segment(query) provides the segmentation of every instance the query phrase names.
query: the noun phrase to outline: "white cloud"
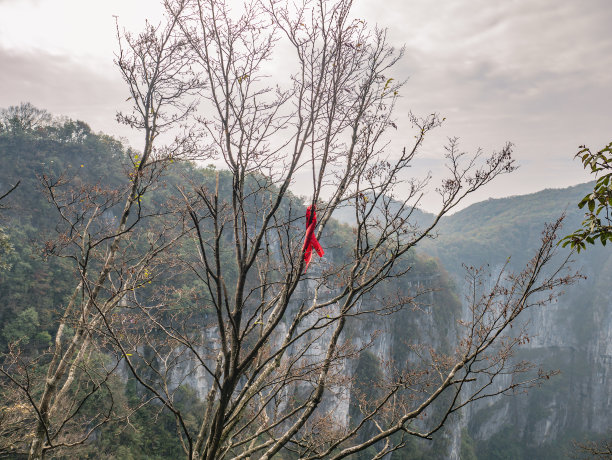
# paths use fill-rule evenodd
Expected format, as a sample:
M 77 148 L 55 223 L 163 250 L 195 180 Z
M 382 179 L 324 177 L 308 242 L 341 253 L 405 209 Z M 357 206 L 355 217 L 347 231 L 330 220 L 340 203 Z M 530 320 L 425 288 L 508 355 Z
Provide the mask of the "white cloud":
M 126 92 L 118 72 L 100 73 L 82 64 L 77 60 L 65 55 L 58 55 L 40 51 L 23 51 L 7 50 L 0 47 L 0 89 L 0 107 L 6 107 L 24 102 L 30 102 L 55 114 L 86 121 L 95 130 L 129 138 L 133 145 L 138 139 L 134 132 L 115 123 L 115 112 L 124 103 Z
M 10 49 L 30 50 L 39 49 L 58 54 L 66 54 L 79 59 L 93 66 L 102 62 L 108 66 L 112 63 L 113 53 L 116 49 L 114 16 L 118 16 L 121 27 L 125 27 L 129 30 L 140 30 L 146 17 L 154 23 L 162 18 L 162 9 L 159 2 L 148 0 L 5 0 L 0 5 L 0 45 Z
M 438 159 L 446 136 L 460 135 L 467 150 L 500 148 L 507 140 L 514 141 L 521 169 L 510 178 L 501 180 L 478 197 L 511 195 L 552 186 L 571 185 L 589 178 L 571 157 L 579 144 L 586 143 L 598 147 L 610 140 L 609 102 L 612 98 L 612 35 L 609 31 L 612 15 L 609 0 L 520 0 L 501 2 L 485 0 L 448 0 L 433 2 L 426 0 L 355 1 L 355 15 L 389 28 L 390 39 L 399 45 L 406 43 L 406 56 L 396 70 L 398 79 L 410 77 L 397 112 L 399 125 L 409 109 L 425 114 L 437 111 L 447 117 L 447 124 L 428 143 L 420 169 L 430 169 L 435 155 Z M 114 124 L 114 112 L 124 99 L 123 88 L 111 59 L 116 48 L 113 13 L 131 30 L 139 30 L 146 16 L 156 22 L 161 16 L 161 6 L 149 0 L 0 0 L 0 107 L 28 100 L 43 108 L 86 120 L 98 129 L 129 136 L 137 146 L 137 137 Z M 410 140 L 397 138 L 394 146 Z

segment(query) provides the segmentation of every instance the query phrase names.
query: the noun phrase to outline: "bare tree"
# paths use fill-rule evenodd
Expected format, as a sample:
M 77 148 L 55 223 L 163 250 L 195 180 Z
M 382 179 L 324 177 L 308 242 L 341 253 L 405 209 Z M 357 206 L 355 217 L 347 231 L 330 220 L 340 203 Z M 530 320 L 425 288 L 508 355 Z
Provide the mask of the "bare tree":
M 392 114 L 403 83 L 393 78 L 393 68 L 404 52 L 388 45 L 385 30 L 371 30 L 363 20 L 350 18 L 351 1 L 304 0 L 298 6 L 275 0 L 250 2 L 238 13 L 222 0 L 166 1 L 165 5 L 193 56 L 191 67 L 208 86 L 201 94 L 197 122 L 206 136 L 198 139 L 198 154 L 224 165 L 214 183 L 185 185 L 181 190 L 193 228 L 192 239 L 197 259 L 183 253 L 180 264 L 198 278 L 201 288 L 190 305 L 185 291 L 148 299 L 131 292 L 125 302 L 138 317 L 135 327 L 118 327 L 106 322 L 107 333 L 121 351 L 131 372 L 145 389 L 175 416 L 180 439 L 188 459 L 271 458 L 283 450 L 303 458 L 343 458 L 376 445 L 378 458 L 405 445 L 409 437 L 431 438 L 447 421 L 450 415 L 477 399 L 515 392 L 548 379 L 551 374 L 509 361 L 515 348 L 529 338 L 512 327 L 523 310 L 555 300 L 557 288 L 576 279 L 564 271 L 564 261 L 551 271 L 543 270 L 553 259 L 558 221 L 545 229 L 540 248 L 524 271 L 515 275 L 502 271 L 487 290 L 478 287 L 482 274 L 472 270 L 471 316 L 463 322 L 456 351 L 447 354 L 428 346 L 414 347 L 421 364 L 391 369 L 378 384 L 375 398 L 360 405 L 361 415 L 350 424 L 339 424 L 331 411 L 322 409 L 322 401 L 332 399 L 335 389 L 352 385 L 344 365 L 368 346 L 354 344 L 343 335 L 348 321 L 357 316 L 393 314 L 414 302 L 419 292 L 381 296 L 379 290 L 408 273 L 407 256 L 461 200 L 499 175 L 514 170 L 510 143 L 489 156 L 465 154 L 452 139 L 445 153 L 449 173 L 438 188 L 442 204 L 431 224 L 417 225 L 412 217 L 430 180 L 405 177 L 427 134 L 442 123 L 435 113 L 424 118 L 410 115 L 401 128 L 415 130 L 415 144 L 398 152 L 387 152 L 388 131 L 401 123 Z M 332 240 L 334 211 L 346 206 L 353 210 L 356 226 L 342 237 L 341 246 L 305 272 L 304 205 L 318 213 L 317 238 Z M 193 373 L 210 382 L 202 413 L 185 415 L 176 402 L 177 389 Z M 296 65 L 285 86 L 271 84 L 266 72 L 281 58 L 284 66 Z M 279 40 L 289 45 L 293 54 L 273 55 Z M 292 195 L 291 188 L 310 195 L 303 201 Z M 510 375 L 510 383 L 498 386 L 498 375 Z M 189 307 L 179 311 L 177 297 Z M 366 425 L 377 429 L 363 437 Z
M 20 184 L 20 181 L 18 181 L 7 190 L 9 191 L 4 192 L 0 197 L 0 202 L 8 197 L 11 193 L 15 191 Z M 4 209 L 2 208 L 0 207 L 0 209 Z
M 120 189 L 111 189 L 102 184 L 83 184 L 67 176 L 53 177 L 45 174 L 39 178 L 48 199 L 59 215 L 58 235 L 44 245 L 45 256 L 59 257 L 71 261 L 76 281 L 70 300 L 61 308 L 55 341 L 48 353 L 34 358 L 21 352 L 18 342 L 2 358 L 0 370 L 3 397 L 9 398 L 2 414 L 8 430 L 2 438 L 3 449 L 18 453 L 26 444 L 30 459 L 42 459 L 46 453 L 55 449 L 68 449 L 84 443 L 104 423 L 129 416 L 126 408 L 119 408 L 109 384 L 110 379 L 115 378 L 122 358 L 109 348 L 104 333 L 106 326 L 123 320 L 114 314 L 126 294 L 147 283 L 149 276 L 147 267 L 185 234 L 184 221 L 169 204 L 147 204 L 147 197 L 160 183 L 160 177 L 169 165 L 184 158 L 189 142 L 189 134 L 178 135 L 163 148 L 154 147 L 154 141 L 171 127 L 186 133 L 184 122 L 194 106 L 184 98 L 197 92 L 200 83 L 190 71 L 186 42 L 176 35 L 176 21 L 172 18 L 157 27 L 148 23 L 144 32 L 135 36 L 117 31 L 120 47 L 116 62 L 129 88 L 134 111 L 118 115 L 118 120 L 142 131 L 144 138 L 143 150 L 125 157 L 126 186 Z M 93 413 L 87 407 L 94 394 L 105 401 L 101 408 Z

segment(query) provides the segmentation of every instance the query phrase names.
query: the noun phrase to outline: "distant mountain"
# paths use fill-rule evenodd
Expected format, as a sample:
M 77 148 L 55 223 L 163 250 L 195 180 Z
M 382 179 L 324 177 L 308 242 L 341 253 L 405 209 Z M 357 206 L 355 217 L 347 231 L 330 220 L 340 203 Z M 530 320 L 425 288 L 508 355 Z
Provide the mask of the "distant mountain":
M 444 216 L 434 231 L 435 238 L 422 241 L 417 249 L 440 258 L 447 270 L 456 274 L 462 271 L 462 264 L 475 265 L 504 263 L 509 256 L 517 268 L 525 263 L 539 245 L 541 233 L 545 224 L 553 222 L 563 214 L 566 215 L 563 226 L 564 232 L 569 233 L 579 226 L 585 214 L 577 208 L 577 203 L 594 187 L 594 181 L 562 189 L 546 189 L 535 193 L 498 199 L 490 199 L 472 205 L 451 215 Z M 336 210 L 333 217 L 340 221 L 349 225 L 355 225 L 354 207 L 348 206 Z M 414 209 L 411 219 L 415 225 L 425 226 L 433 221 L 436 215 L 419 209 Z M 371 217 L 375 218 L 382 214 L 375 210 Z
M 545 223 L 553 222 L 565 212 L 564 232 L 570 233 L 579 226 L 585 213 L 577 208 L 577 202 L 594 188 L 592 182 L 561 189 L 546 189 L 536 193 L 499 199 L 492 199 L 474 204 L 452 215 L 444 217 L 436 229 L 438 238 L 424 242 L 419 249 L 439 257 L 448 270 L 455 273 L 461 270 L 462 264 L 475 265 L 504 263 L 508 257 L 512 257 L 514 266 L 518 267 L 525 264 L 539 244 L 541 234 Z

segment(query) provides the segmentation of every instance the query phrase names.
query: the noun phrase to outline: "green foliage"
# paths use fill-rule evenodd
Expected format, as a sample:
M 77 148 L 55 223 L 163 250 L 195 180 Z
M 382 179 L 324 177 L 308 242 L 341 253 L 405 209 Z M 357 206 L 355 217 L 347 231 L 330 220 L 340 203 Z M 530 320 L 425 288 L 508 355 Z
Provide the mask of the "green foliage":
M 378 383 L 382 381 L 383 376 L 378 359 L 372 352 L 365 350 L 360 354 L 354 374 L 354 379 L 352 385 L 351 397 L 349 413 L 351 418 L 357 421 L 362 418 L 360 413 L 366 413 L 373 409 L 369 407 L 369 403 L 373 404 L 378 396 L 379 390 L 377 387 Z M 360 401 L 356 398 L 361 396 Z
M 58 307 L 62 305 L 74 284 L 76 274 L 71 268 L 69 261 L 55 258 L 46 259 L 42 258 L 42 248 L 47 240 L 57 236 L 55 230 L 58 223 L 57 211 L 49 204 L 41 191 L 40 177 L 44 175 L 55 177 L 61 176 L 78 187 L 87 184 L 96 184 L 104 180 L 104 186 L 119 187 L 127 183 L 123 169 L 127 161 L 127 154 L 120 142 L 106 135 L 93 133 L 87 124 L 80 121 L 53 119 L 46 111 L 37 109 L 29 104 L 23 104 L 17 107 L 0 110 L 0 184 L 10 184 L 20 179 L 20 186 L 9 196 L 10 207 L 4 210 L 2 218 L 10 223 L 0 235 L 0 265 L 5 269 L 0 272 L 0 297 L 4 303 L 0 313 L 0 328 L 14 320 L 27 308 L 33 307 L 37 312 L 41 332 L 47 332 L 41 338 L 41 346 L 46 346 L 48 337 L 54 333 L 54 321 Z M 6 347 L 6 335 L 0 335 L 0 351 Z
M 40 324 L 38 313 L 32 306 L 23 311 L 15 318 L 3 327 L 2 332 L 3 338 L 8 342 L 20 341 L 26 345 L 35 335 Z
M 560 242 L 563 247 L 569 246 L 579 252 L 585 249 L 587 244 L 594 244 L 598 241 L 605 246 L 608 241 L 612 241 L 612 186 L 611 182 L 612 174 L 612 142 L 594 154 L 588 147 L 582 146 L 576 156 L 580 158 L 584 168 L 596 175 L 597 179 L 592 192 L 583 197 L 578 204 L 579 209 L 587 209 L 581 228 L 568 235 Z
M 12 106 L 6 109 L 0 109 L 0 134 L 5 133 L 9 133 L 16 134 L 33 131 L 51 124 L 52 116 L 45 110 L 39 109 L 35 107 L 30 103 L 22 103 L 18 106 Z
M 158 403 L 146 405 L 131 415 L 129 424 L 106 424 L 97 432 L 91 442 L 84 445 L 78 452 L 78 458 L 87 459 L 112 459 L 153 460 L 176 459 L 184 457 L 184 453 L 175 433 L 176 426 L 174 417 Z M 120 406 L 127 405 L 133 407 L 143 402 L 143 397 L 134 381 L 129 379 L 126 385 L 116 378 L 112 383 L 111 388 L 116 405 Z M 181 408 L 188 414 L 196 414 L 202 407 L 189 390 L 181 388 L 178 395 L 184 402 Z M 101 398 L 87 409 L 91 413 L 104 407 L 107 403 L 106 399 Z M 75 451 L 70 451 L 68 456 L 57 455 L 53 458 L 75 458 Z
M 506 425 L 486 442 L 479 443 L 476 450 L 477 458 L 481 458 L 489 460 L 514 460 L 522 458 L 526 458 L 523 451 L 524 447 L 520 442 L 517 442 L 518 437 L 516 428 L 511 425 Z
M 13 246 L 10 242 L 9 238 L 2 227 L 0 227 L 0 273 L 10 268 L 10 265 L 7 258 L 11 255 L 14 250 Z
M 354 378 L 351 390 L 351 396 L 349 404 L 349 416 L 351 425 L 354 426 L 361 422 L 365 414 L 371 411 L 375 406 L 380 390 L 377 385 L 381 381 L 383 376 L 378 359 L 372 352 L 365 350 L 360 354 L 354 374 Z M 369 448 L 354 454 L 355 460 L 365 460 L 374 457 L 378 451 L 377 445 L 374 445 Z M 376 428 L 373 422 L 369 421 L 365 425 L 356 442 L 362 442 L 373 434 Z

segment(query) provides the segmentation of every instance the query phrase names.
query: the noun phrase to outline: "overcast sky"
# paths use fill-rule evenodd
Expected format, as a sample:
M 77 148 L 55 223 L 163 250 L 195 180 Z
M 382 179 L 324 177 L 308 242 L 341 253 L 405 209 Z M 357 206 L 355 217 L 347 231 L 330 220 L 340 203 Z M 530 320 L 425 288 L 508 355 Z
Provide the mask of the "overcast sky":
M 408 110 L 423 114 L 438 112 L 447 118 L 446 124 L 429 143 L 415 170 L 440 171 L 441 146 L 446 136 L 460 136 L 463 147 L 469 151 L 482 147 L 487 150 L 500 148 L 507 141 L 513 141 L 520 170 L 490 185 L 471 201 L 527 193 L 547 188 L 573 185 L 590 179 L 573 157 L 578 145 L 585 143 L 599 149 L 612 139 L 612 0 L 437 0 L 355 0 L 355 16 L 388 28 L 392 42 L 407 45 L 406 56 L 395 71 L 397 79 L 409 78 L 396 113 L 399 126 Z M 55 114 L 85 120 L 96 130 L 127 138 L 134 147 L 138 147 L 138 136 L 114 122 L 115 113 L 127 96 L 112 59 L 116 46 L 113 14 L 119 16 L 120 24 L 137 31 L 147 18 L 157 21 L 162 10 L 154 0 L 0 0 L 0 108 L 28 101 Z

